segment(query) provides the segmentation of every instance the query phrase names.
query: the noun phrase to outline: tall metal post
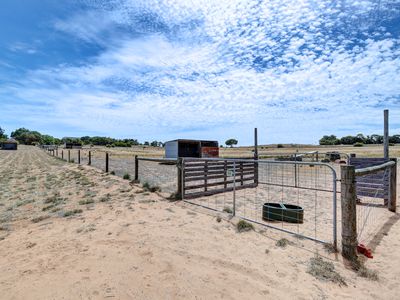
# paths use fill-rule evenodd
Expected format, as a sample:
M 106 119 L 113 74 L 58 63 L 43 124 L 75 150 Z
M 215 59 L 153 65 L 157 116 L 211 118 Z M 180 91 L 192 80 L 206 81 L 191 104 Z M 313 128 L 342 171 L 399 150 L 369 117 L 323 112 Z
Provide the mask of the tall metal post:
M 92 159 L 91 155 L 91 151 L 89 151 L 88 156 L 88 165 L 91 165 L 91 157 Z
M 106 156 L 105 167 L 105 172 L 108 173 L 109 171 L 109 154 L 110 153 L 106 152 Z
M 258 159 L 258 135 L 257 128 L 254 128 L 254 159 Z
M 254 160 L 258 160 L 258 135 L 257 128 L 254 128 Z M 259 179 L 258 172 L 258 165 L 257 161 L 254 165 L 254 182 L 257 186 L 258 184 Z
M 389 110 L 385 109 L 384 112 L 384 156 L 385 160 L 388 160 L 389 158 Z
M 81 162 L 81 152 L 82 151 L 78 150 L 78 164 L 82 163 Z

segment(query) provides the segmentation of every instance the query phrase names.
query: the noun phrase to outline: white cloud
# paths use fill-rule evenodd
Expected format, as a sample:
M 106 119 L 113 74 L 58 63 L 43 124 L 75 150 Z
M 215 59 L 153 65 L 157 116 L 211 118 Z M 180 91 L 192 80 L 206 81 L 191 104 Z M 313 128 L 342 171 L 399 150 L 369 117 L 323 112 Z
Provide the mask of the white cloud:
M 121 1 L 96 1 L 95 10 L 56 23 L 56 28 L 74 35 L 81 40 L 104 44 L 108 49 L 83 66 L 60 66 L 30 72 L 18 84 L 24 88 L 6 87 L 6 91 L 18 98 L 30 103 L 40 100 L 49 110 L 43 114 L 54 121 L 85 130 L 111 135 L 153 136 L 160 139 L 187 136 L 223 139 L 235 135 L 244 143 L 251 143 L 251 127 L 257 126 L 268 135 L 263 142 L 315 142 L 323 134 L 339 132 L 352 133 L 374 130 L 369 124 L 380 124 L 382 106 L 390 107 L 393 114 L 400 114 L 400 107 L 393 104 L 400 99 L 400 93 L 394 79 L 399 77 L 400 69 L 399 38 L 385 35 L 385 30 L 378 31 L 378 36 L 370 36 L 363 31 L 369 28 L 368 18 L 376 7 L 373 1 L 350 1 L 335 5 L 330 1 L 292 1 L 288 0 L 258 1 L 177 1 Z M 105 44 L 103 33 L 116 24 L 130 28 L 144 21 L 140 16 L 151 15 L 147 21 L 163 23 L 165 27 L 148 24 L 148 31 L 131 37 L 124 35 L 122 39 L 114 38 Z M 387 8 L 387 3 L 382 1 L 381 11 Z

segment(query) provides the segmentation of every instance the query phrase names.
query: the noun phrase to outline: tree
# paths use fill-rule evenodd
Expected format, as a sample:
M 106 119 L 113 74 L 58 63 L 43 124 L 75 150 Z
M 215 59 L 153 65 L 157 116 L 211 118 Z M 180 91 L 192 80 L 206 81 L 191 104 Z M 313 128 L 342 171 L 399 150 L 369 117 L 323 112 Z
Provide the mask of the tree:
M 226 145 L 231 147 L 232 149 L 233 145 L 237 145 L 238 143 L 239 142 L 235 139 L 231 138 L 232 139 L 228 139 L 225 143 Z
M 400 142 L 400 135 L 394 135 L 389 137 L 389 141 L 390 143 L 399 144 Z
M 363 143 L 365 144 L 367 139 L 363 134 L 359 133 L 355 138 L 355 141 L 359 143 Z
M 325 135 L 319 140 L 319 144 L 322 145 L 337 145 L 341 142 L 340 141 L 335 135 L 329 135 L 331 136 Z
M 55 138 L 49 135 L 42 135 L 42 141 L 41 139 L 42 144 L 47 145 L 54 145 L 55 143 Z
M 359 141 L 354 137 L 349 135 L 349 136 L 342 137 L 340 140 L 340 143 L 344 145 L 352 145 L 357 142 Z
M 5 140 L 9 137 L 5 134 L 5 132 L 0 126 L 0 140 Z
M 11 137 L 15 139 L 21 144 L 29 145 L 40 144 L 42 143 L 42 136 L 39 132 L 35 131 L 31 131 L 25 128 L 20 128 L 11 133 Z

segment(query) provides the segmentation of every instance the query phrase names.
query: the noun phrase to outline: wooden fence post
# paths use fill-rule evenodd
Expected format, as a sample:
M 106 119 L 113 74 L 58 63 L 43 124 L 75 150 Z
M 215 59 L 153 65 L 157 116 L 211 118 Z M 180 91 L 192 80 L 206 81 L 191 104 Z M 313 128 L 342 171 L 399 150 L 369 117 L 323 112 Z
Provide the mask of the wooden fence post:
M 81 162 L 81 152 L 82 151 L 78 150 L 78 164 L 82 163 Z
M 139 180 L 139 160 L 137 155 L 135 155 L 135 172 L 134 179 L 137 183 Z
M 396 212 L 397 194 L 397 158 L 395 161 L 395 165 L 390 168 L 389 195 L 388 209 L 393 212 Z
M 106 152 L 106 156 L 105 167 L 105 172 L 108 173 L 109 171 L 109 154 L 110 153 Z
M 64 156 L 63 149 L 61 153 L 62 160 L 64 160 Z
M 178 158 L 177 163 L 177 170 L 178 174 L 177 179 L 177 188 L 178 186 L 177 193 L 177 199 L 178 199 L 182 200 L 184 196 L 183 176 L 182 175 L 184 169 L 183 160 L 182 158 Z
M 88 156 L 88 164 L 90 167 L 91 163 L 91 151 L 89 151 Z
M 70 164 L 70 150 L 68 150 L 68 161 Z
M 345 166 L 341 166 L 341 201 L 342 223 L 342 254 L 347 260 L 354 261 L 357 257 L 356 249 L 357 245 L 357 234 L 356 203 L 356 192 L 355 171 L 355 167 L 350 165 Z

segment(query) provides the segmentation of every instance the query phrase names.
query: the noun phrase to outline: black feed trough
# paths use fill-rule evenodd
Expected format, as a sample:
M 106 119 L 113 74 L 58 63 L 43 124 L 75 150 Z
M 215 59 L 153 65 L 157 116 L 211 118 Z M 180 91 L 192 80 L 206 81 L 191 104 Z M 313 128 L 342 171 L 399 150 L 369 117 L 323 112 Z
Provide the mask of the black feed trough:
M 279 203 L 265 203 L 263 206 L 263 219 L 269 221 L 282 221 L 290 223 L 303 223 L 304 211 L 302 207 L 295 205 Z

